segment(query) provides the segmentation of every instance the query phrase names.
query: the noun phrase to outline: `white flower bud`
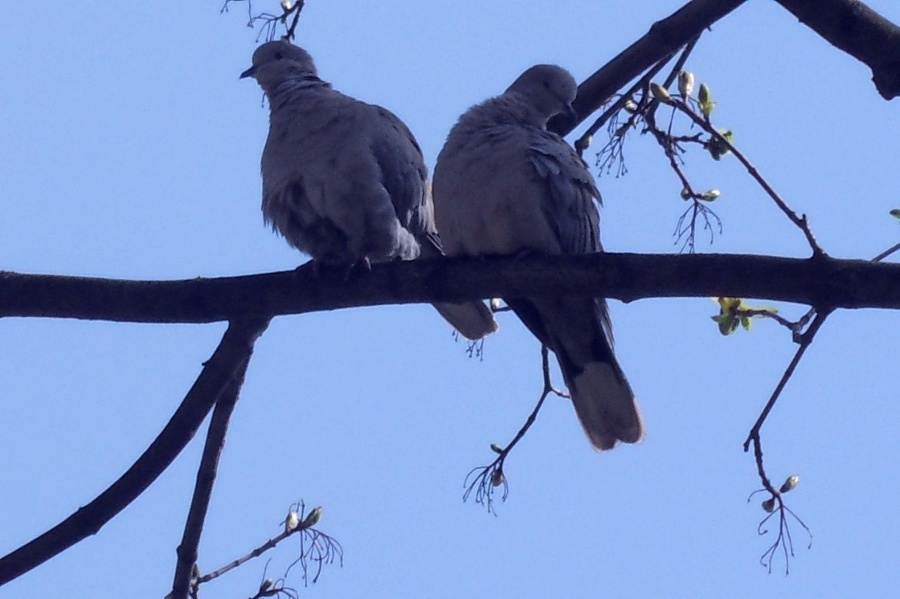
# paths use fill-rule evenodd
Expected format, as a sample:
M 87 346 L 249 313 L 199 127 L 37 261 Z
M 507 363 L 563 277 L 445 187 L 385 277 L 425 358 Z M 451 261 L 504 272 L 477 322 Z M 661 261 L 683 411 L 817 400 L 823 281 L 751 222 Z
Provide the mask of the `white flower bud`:
M 691 95 L 694 87 L 694 76 L 692 72 L 688 71 L 680 71 L 678 78 L 678 86 L 679 92 L 685 99 Z
M 287 533 L 292 531 L 298 527 L 299 523 L 299 517 L 296 511 L 290 510 L 285 520 L 285 532 Z
M 781 493 L 785 493 L 791 490 L 796 487 L 799 482 L 799 475 L 790 475 L 785 481 L 782 485 L 779 490 Z

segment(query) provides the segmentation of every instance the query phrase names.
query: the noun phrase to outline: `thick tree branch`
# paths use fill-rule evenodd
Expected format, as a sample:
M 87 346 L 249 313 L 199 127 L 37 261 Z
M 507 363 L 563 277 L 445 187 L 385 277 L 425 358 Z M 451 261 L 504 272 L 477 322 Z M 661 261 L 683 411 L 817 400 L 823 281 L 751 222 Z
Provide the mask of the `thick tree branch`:
M 208 428 L 206 441 L 197 475 L 194 491 L 181 543 L 177 549 L 177 561 L 172 590 L 169 596 L 175 599 L 186 598 L 196 582 L 191 579 L 198 559 L 198 549 L 214 485 L 230 419 L 239 397 L 249 363 L 249 354 L 246 360 L 236 367 L 232 380 L 217 402 Z M 258 326 L 265 328 L 261 321 Z
M 671 56 L 717 21 L 743 4 L 745 0 L 692 0 L 670 16 L 653 24 L 647 33 L 603 66 L 580 85 L 573 106 L 577 115 L 577 122 L 568 122 L 563 118 L 554 119 L 549 128 L 564 136 L 598 109 L 621 88 L 658 62 Z
M 523 258 L 453 259 L 377 264 L 347 281 L 343 273 L 322 270 L 317 277 L 310 269 L 239 277 L 174 281 L 133 281 L 0 272 L 0 316 L 71 318 L 128 322 L 174 323 L 199 323 L 312 312 L 364 306 L 465 300 L 473 298 L 530 296 L 586 293 L 626 301 L 657 297 L 699 297 L 722 296 L 760 298 L 833 308 L 877 308 L 900 309 L 900 264 L 826 258 L 804 259 L 743 255 L 604 254 L 575 256 L 539 256 Z
M 858 0 L 777 0 L 779 4 L 796 16 L 799 20 L 831 44 L 872 68 L 874 85 L 882 97 L 889 100 L 900 95 L 900 28 Z
M 96 532 L 144 491 L 172 462 L 191 439 L 219 397 L 246 364 L 253 344 L 266 327 L 267 319 L 238 322 L 230 325 L 217 348 L 181 404 L 163 430 L 138 459 L 119 479 L 88 504 L 45 533 L 0 559 L 0 586 L 18 577 Z
M 598 70 L 579 86 L 577 98 L 573 104 L 577 117 L 575 122 L 561 116 L 551 121 L 549 128 L 561 135 L 566 135 L 601 107 L 623 87 L 659 62 L 668 58 L 719 20 L 743 4 L 745 0 L 692 0 L 671 15 L 653 24 L 648 32 Z M 900 95 L 900 28 L 857 0 L 777 0 L 780 4 L 831 44 L 871 67 L 876 88 L 886 100 Z

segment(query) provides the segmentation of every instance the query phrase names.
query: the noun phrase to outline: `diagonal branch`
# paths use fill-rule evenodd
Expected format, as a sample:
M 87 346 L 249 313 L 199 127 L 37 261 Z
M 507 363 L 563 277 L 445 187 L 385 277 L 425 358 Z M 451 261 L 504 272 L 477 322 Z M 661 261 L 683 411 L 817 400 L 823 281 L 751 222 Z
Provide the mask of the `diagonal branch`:
M 0 559 L 0 586 L 29 571 L 96 532 L 149 487 L 172 462 L 192 438 L 210 410 L 249 358 L 250 348 L 255 340 L 263 331 L 267 322 L 259 321 L 245 322 L 230 325 L 217 348 L 177 410 L 162 431 L 131 467 L 114 483 L 88 504 L 45 533 Z
M 551 394 L 568 398 L 568 395 L 558 390 L 553 386 L 550 376 L 549 349 L 543 344 L 541 350 L 542 362 L 543 386 L 541 394 L 535 406 L 525 422 L 510 442 L 502 448 L 494 444 L 490 445 L 492 449 L 498 456 L 489 465 L 471 470 L 464 481 L 466 488 L 462 499 L 466 502 L 474 490 L 475 496 L 475 502 L 485 506 L 488 512 L 496 515 L 496 511 L 493 506 L 493 493 L 496 488 L 502 486 L 501 500 L 505 501 L 508 496 L 508 483 L 503 468 L 506 460 L 515 446 L 522 440 L 534 423 L 547 397 Z
M 235 378 L 216 404 L 209 427 L 192 499 L 181 543 L 176 550 L 177 560 L 172 590 L 168 597 L 175 599 L 187 599 L 190 589 L 195 584 L 192 577 L 198 557 L 198 549 L 217 471 L 218 463 L 223 447 L 229 421 L 237 400 L 247 365 L 246 361 L 235 374 Z
M 742 5 L 745 0 L 692 0 L 667 17 L 653 24 L 648 32 L 594 73 L 579 86 L 577 98 L 573 104 L 577 118 L 572 120 L 560 116 L 551 121 L 549 128 L 564 137 L 593 113 L 598 110 L 619 90 L 660 61 L 671 55 L 718 21 Z M 876 88 L 886 100 L 900 95 L 900 28 L 857 0 L 776 0 L 780 4 L 831 44 L 871 67 Z
M 750 431 L 743 445 L 744 451 L 748 451 L 752 440 L 758 444 L 761 428 L 800 361 L 813 340 L 816 334 L 830 314 L 829 310 L 818 311 L 815 318 L 805 333 L 800 336 L 798 349 L 782 376 L 773 392 Z M 761 479 L 767 490 L 774 492 L 768 479 L 765 475 L 761 461 L 759 461 L 758 466 Z M 761 460 L 761 453 L 757 458 Z
M 725 136 L 712 126 L 708 118 L 703 118 L 694 111 L 685 101 L 672 97 L 667 102 L 692 120 L 697 126 L 705 131 L 731 152 L 745 168 L 750 176 L 758 183 L 781 211 L 790 221 L 802 231 L 816 257 L 824 257 L 825 253 L 816 240 L 808 224 L 806 214 L 800 215 L 793 211 L 741 151 Z M 678 165 L 673 165 L 676 169 Z
M 198 556 L 198 548 L 217 472 L 218 463 L 225 441 L 228 425 L 239 395 L 249 363 L 253 342 L 268 325 L 268 321 L 259 321 L 254 323 L 245 323 L 239 326 L 246 327 L 251 331 L 259 330 L 249 342 L 247 356 L 241 363 L 236 365 L 232 379 L 218 400 L 211 419 L 196 481 L 194 492 L 181 543 L 177 550 L 178 557 L 171 596 L 176 599 L 182 598 L 186 599 L 192 584 L 192 575 Z
M 628 83 L 699 36 L 702 32 L 743 4 L 745 0 L 692 0 L 670 16 L 653 24 L 647 33 L 603 66 L 580 85 L 573 107 L 577 115 L 575 122 L 566 122 L 567 119 L 558 117 L 551 122 L 550 129 L 563 136 L 569 133 L 580 123 L 605 104 L 614 94 Z
M 867 65 L 872 69 L 874 83 L 878 92 L 884 99 L 889 100 L 900 95 L 900 27 L 886 19 L 859 0 L 776 0 L 779 4 L 829 43 Z

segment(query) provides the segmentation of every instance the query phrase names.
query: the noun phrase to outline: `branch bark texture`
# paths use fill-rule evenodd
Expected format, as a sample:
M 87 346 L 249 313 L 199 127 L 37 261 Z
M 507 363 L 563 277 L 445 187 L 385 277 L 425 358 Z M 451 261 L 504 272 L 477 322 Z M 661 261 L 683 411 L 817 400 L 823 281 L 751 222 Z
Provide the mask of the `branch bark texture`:
M 578 120 L 572 122 L 560 117 L 551 122 L 550 128 L 564 137 L 580 123 L 601 107 L 611 97 L 628 83 L 658 62 L 672 56 L 680 48 L 695 38 L 717 21 L 743 4 L 746 0 L 692 0 L 670 16 L 653 24 L 647 33 L 624 50 L 593 74 L 579 86 L 578 93 L 573 105 Z
M 669 59 L 683 46 L 700 35 L 718 21 L 742 5 L 747 0 L 692 0 L 671 15 L 653 24 L 647 33 L 621 52 L 582 83 L 573 106 L 578 117 L 574 120 L 557 116 L 548 127 L 563 137 L 601 107 L 616 93 L 660 61 Z M 874 82 L 879 93 L 888 100 L 900 95 L 900 28 L 858 0 L 777 0 L 779 4 L 829 43 L 872 68 Z
M 198 559 L 199 546 L 205 520 L 208 510 L 229 423 L 239 397 L 249 363 L 249 357 L 236 368 L 231 382 L 218 399 L 210 423 L 185 527 L 181 543 L 177 549 L 177 561 L 172 590 L 169 596 L 175 599 L 187 598 L 191 590 L 192 574 Z
M 347 281 L 343 271 L 314 273 L 309 269 L 249 276 L 175 281 L 133 281 L 0 272 L 0 316 L 68 318 L 145 323 L 201 323 L 379 305 L 450 301 L 494 297 L 514 297 L 584 293 L 627 301 L 647 298 L 728 296 L 774 300 L 832 308 L 877 308 L 900 309 L 900 265 L 829 258 L 803 259 L 745 255 L 604 254 L 515 258 L 449 259 L 379 264 Z
M 858 0 L 777 0 L 780 5 L 789 11 L 803 23 L 831 44 L 869 66 L 872 70 L 874 83 L 878 92 L 884 99 L 889 100 L 900 95 L 900 28 Z

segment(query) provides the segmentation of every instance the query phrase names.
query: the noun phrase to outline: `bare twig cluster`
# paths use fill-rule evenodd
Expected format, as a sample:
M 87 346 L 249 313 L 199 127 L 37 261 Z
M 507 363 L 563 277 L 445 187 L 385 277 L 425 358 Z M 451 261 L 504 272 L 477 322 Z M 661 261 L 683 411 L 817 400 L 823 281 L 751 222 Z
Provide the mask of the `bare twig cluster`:
M 299 554 L 286 569 L 282 577 L 276 580 L 265 578 L 261 584 L 257 597 L 268 597 L 281 593 L 290 596 L 293 590 L 285 586 L 285 582 L 294 566 L 299 565 L 302 570 L 302 578 L 304 584 L 317 582 L 324 565 L 336 562 L 343 566 L 343 547 L 336 539 L 314 528 L 321 518 L 322 508 L 318 506 L 306 513 L 305 504 L 301 501 L 291 507 L 284 521 L 284 531 L 242 556 L 215 570 L 204 575 L 196 574 L 191 586 L 195 590 L 199 585 L 213 580 L 248 561 L 274 548 L 282 541 L 290 536 L 299 535 L 300 543 Z M 310 579 L 311 568 L 314 568 L 314 573 Z
M 257 42 L 261 39 L 268 41 L 275 39 L 281 26 L 285 28 L 281 39 L 294 40 L 300 15 L 305 5 L 305 0 L 280 0 L 281 15 L 264 12 L 257 13 L 253 11 L 252 0 L 225 0 L 220 12 L 227 12 L 231 3 L 246 2 L 248 18 L 247 26 L 251 28 L 260 27 L 260 32 L 257 38 Z
M 784 503 L 783 495 L 795 488 L 800 478 L 795 475 L 790 475 L 777 491 L 771 487 L 757 490 L 749 495 L 748 504 L 757 493 L 767 493 L 771 495 L 761 503 L 762 509 L 768 513 L 760 522 L 757 528 L 758 535 L 763 536 L 767 535 L 769 531 L 766 525 L 776 514 L 778 518 L 778 531 L 773 542 L 760 558 L 760 563 L 771 574 L 775 556 L 780 548 L 784 557 L 785 575 L 789 574 L 790 558 L 795 557 L 793 538 L 790 528 L 789 516 L 804 529 L 808 537 L 807 549 L 812 547 L 812 535 L 809 527 Z M 762 462 L 761 450 L 757 444 L 756 449 L 758 451 L 757 464 Z
M 558 390 L 553 386 L 550 376 L 549 350 L 546 346 L 542 346 L 541 354 L 542 358 L 543 389 L 535 407 L 522 426 L 510 442 L 504 448 L 492 443 L 491 448 L 498 456 L 488 465 L 471 470 L 466 477 L 464 484 L 466 489 L 463 495 L 463 500 L 467 501 L 474 491 L 474 499 L 475 503 L 485 506 L 489 513 L 497 514 L 494 505 L 494 493 L 497 488 L 502 487 L 501 501 L 505 501 L 508 496 L 509 488 L 507 478 L 503 469 L 505 462 L 513 448 L 517 445 L 534 423 L 547 397 L 552 394 L 562 397 L 570 397 L 565 393 Z

